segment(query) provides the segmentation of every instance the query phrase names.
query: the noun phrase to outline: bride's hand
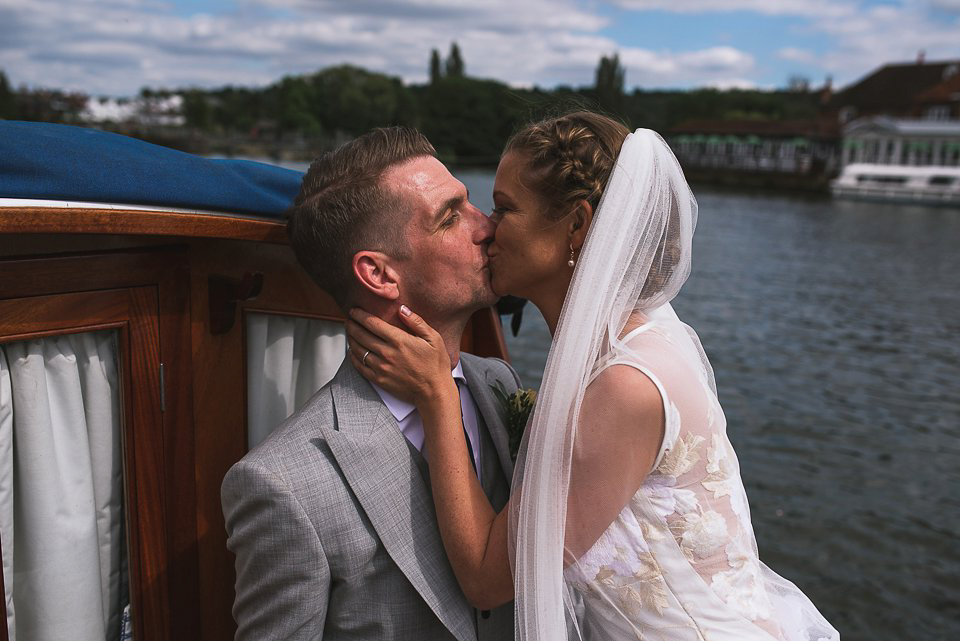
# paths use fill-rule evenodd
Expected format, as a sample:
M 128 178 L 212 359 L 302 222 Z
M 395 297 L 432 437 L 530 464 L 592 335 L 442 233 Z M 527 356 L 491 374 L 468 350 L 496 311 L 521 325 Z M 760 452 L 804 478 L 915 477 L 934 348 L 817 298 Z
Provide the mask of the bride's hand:
M 350 357 L 354 366 L 364 377 L 396 396 L 419 405 L 441 394 L 451 381 L 451 364 L 443 339 L 421 317 L 402 305 L 400 317 L 409 329 L 405 331 L 359 308 L 352 308 L 347 323 L 347 336 Z

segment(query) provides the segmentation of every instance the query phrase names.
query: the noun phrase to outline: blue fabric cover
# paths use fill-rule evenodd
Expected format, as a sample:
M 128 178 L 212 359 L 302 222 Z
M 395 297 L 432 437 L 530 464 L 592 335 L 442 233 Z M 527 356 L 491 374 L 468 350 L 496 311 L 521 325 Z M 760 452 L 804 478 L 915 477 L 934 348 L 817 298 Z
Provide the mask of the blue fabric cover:
M 301 172 L 246 160 L 208 159 L 112 133 L 91 129 L 57 124 L 0 120 L 0 197 L 153 205 L 248 214 L 281 218 L 298 192 L 302 177 Z

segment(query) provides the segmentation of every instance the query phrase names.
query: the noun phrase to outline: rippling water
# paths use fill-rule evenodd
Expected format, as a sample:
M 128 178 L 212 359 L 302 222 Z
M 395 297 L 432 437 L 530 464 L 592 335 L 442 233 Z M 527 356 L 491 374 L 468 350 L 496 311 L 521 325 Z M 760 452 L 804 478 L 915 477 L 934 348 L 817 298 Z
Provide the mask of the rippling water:
M 679 315 L 697 330 L 713 365 L 731 439 L 738 453 L 762 560 L 802 588 L 847 641 L 960 640 L 960 337 L 960 210 L 870 204 L 769 195 L 748 195 L 697 189 L 700 217 L 694 240 L 694 271 L 674 305 Z M 507 338 L 512 360 L 527 385 L 538 387 L 550 339 L 541 317 L 528 304 L 520 336 Z M 476 205 L 489 211 L 492 175 L 488 172 L 458 172 Z

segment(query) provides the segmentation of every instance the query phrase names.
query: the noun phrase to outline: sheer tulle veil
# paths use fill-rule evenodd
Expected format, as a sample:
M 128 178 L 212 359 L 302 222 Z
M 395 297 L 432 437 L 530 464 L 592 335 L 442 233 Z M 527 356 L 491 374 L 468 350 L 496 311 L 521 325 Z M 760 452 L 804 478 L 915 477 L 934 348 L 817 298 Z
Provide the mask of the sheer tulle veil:
M 746 499 L 733 455 L 729 470 L 722 468 L 729 445 L 709 362 L 695 333 L 677 317 L 670 304 L 691 272 L 691 243 L 699 209 L 674 155 L 659 134 L 642 128 L 626 137 L 590 227 L 561 312 L 533 416 L 525 433 L 514 475 L 510 512 L 510 558 L 515 577 L 517 638 L 523 641 L 573 638 L 610 639 L 626 638 L 735 640 L 838 641 L 840 637 L 798 588 L 759 562 Z M 708 548 L 725 550 L 722 560 L 753 571 L 733 571 L 757 589 L 749 597 L 762 605 L 762 616 L 740 609 L 739 597 L 722 584 L 729 575 L 718 571 L 708 579 L 696 573 L 667 522 L 648 508 L 647 481 L 663 472 L 655 462 L 640 491 L 631 485 L 623 495 L 608 491 L 610 478 L 580 494 L 593 481 L 579 463 L 606 456 L 601 443 L 590 456 L 576 457 L 575 443 L 595 445 L 591 437 L 610 422 L 595 413 L 583 418 L 583 439 L 577 440 L 585 391 L 595 376 L 612 363 L 625 363 L 684 374 L 671 382 L 671 401 L 660 387 L 667 414 L 661 457 L 674 444 L 679 453 L 693 447 L 676 434 L 702 428 L 713 444 L 705 456 L 725 484 L 709 490 L 700 476 L 698 486 L 727 509 L 737 536 L 725 533 Z M 576 522 L 612 513 L 600 506 L 605 502 L 642 519 L 637 529 L 597 550 L 612 552 L 616 565 L 644 546 L 658 549 L 654 569 L 676 605 L 667 612 L 665 592 L 651 600 L 627 589 L 628 600 L 615 602 L 599 573 L 587 577 L 586 593 L 578 593 L 565 580 L 565 564 L 577 560 L 569 569 L 580 571 L 593 549 L 565 549 L 565 541 L 580 546 L 596 541 L 595 526 Z M 648 581 L 629 570 L 624 573 L 610 565 L 611 575 L 633 581 Z M 706 399 L 703 413 L 690 412 L 690 397 Z M 610 463 L 634 459 L 618 450 L 610 453 Z M 649 345 L 667 346 L 658 358 L 647 352 Z M 576 473 L 576 493 L 570 493 L 572 470 Z M 585 596 L 600 607 L 589 612 Z M 652 326 L 651 338 L 636 338 Z M 627 508 L 618 497 L 631 494 Z M 616 405 L 619 397 L 608 397 L 603 402 Z M 621 469 L 602 460 L 603 469 Z
M 626 138 L 594 217 L 572 279 L 551 348 L 535 410 L 526 431 L 514 475 L 514 495 L 510 517 L 510 555 L 515 577 L 518 639 L 566 639 L 565 607 L 574 608 L 563 578 L 564 535 L 572 452 L 584 392 L 598 358 L 616 346 L 629 317 L 636 311 L 681 325 L 669 304 L 691 271 L 691 239 L 697 219 L 697 203 L 671 150 L 657 133 L 641 128 Z M 697 339 L 683 327 L 682 347 L 712 388 L 712 372 Z

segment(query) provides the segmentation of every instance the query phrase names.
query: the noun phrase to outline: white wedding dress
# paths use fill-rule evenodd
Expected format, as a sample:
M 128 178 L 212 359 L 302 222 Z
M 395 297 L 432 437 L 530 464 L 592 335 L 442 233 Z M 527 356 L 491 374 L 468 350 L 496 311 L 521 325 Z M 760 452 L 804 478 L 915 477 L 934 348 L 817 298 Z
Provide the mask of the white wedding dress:
M 726 435 L 726 422 L 716 394 L 712 369 L 695 333 L 677 317 L 670 304 L 689 274 L 698 205 L 669 146 L 654 132 L 641 129 L 626 137 L 587 234 L 557 326 L 534 411 L 525 432 L 514 475 L 510 519 L 510 556 L 515 582 L 517 638 L 521 641 L 554 641 L 561 639 L 676 641 L 839 641 L 839 635 L 798 588 L 760 563 L 736 456 Z M 637 369 L 658 387 L 665 415 L 663 441 L 651 469 L 640 469 L 644 448 L 636 445 L 649 425 L 633 425 L 628 403 L 638 373 L 619 366 Z
M 814 608 L 798 589 L 760 563 L 736 456 L 726 435 L 725 417 L 708 381 L 690 368 L 671 337 L 668 324 L 651 321 L 627 333 L 618 348 L 599 361 L 592 378 L 613 365 L 628 365 L 641 371 L 655 383 L 663 400 L 666 422 L 663 442 L 652 471 L 632 499 L 594 545 L 564 572 L 566 580 L 580 593 L 585 605 L 579 624 L 586 639 L 643 639 L 651 641 L 738 641 L 786 639 L 832 639 L 836 632 L 813 619 L 805 630 L 799 613 Z

